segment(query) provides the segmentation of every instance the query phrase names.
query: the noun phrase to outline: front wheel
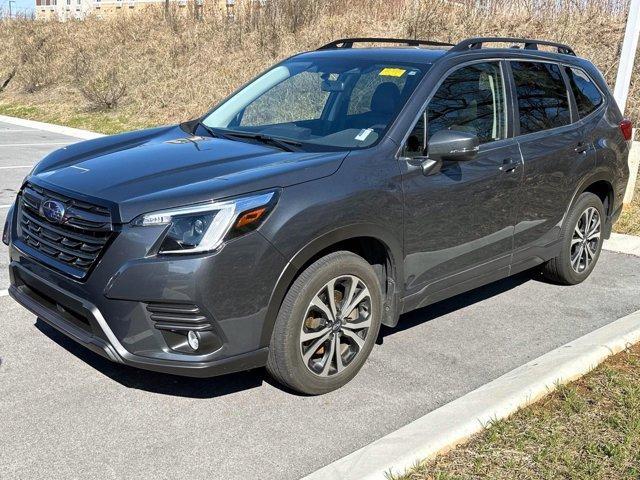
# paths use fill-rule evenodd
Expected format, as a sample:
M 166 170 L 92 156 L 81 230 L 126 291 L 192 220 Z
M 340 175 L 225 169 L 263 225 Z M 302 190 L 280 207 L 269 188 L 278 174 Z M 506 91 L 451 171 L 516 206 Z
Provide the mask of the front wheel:
M 371 352 L 379 331 L 382 306 L 382 293 L 375 271 L 364 259 L 350 252 L 335 252 L 318 260 L 308 267 L 295 281 L 286 295 L 278 315 L 270 343 L 267 369 L 275 379 L 293 389 L 306 394 L 323 394 L 338 388 L 350 381 L 358 372 Z
M 543 272 L 548 279 L 567 285 L 578 284 L 585 280 L 593 270 L 601 252 L 603 241 L 602 235 L 605 217 L 604 208 L 601 199 L 590 192 L 584 192 L 578 199 L 570 211 L 563 225 L 561 233 L 561 251 L 559 255 L 545 264 Z

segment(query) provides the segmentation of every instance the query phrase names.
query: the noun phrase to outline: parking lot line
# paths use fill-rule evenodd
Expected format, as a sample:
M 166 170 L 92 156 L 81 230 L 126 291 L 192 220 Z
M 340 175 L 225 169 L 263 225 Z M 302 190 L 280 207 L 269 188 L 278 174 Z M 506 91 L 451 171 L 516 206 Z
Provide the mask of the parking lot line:
M 102 134 L 74 128 L 57 125 L 41 122 L 1 115 L 0 116 L 0 123 L 26 128 L 30 128 L 42 131 L 46 131 L 62 135 L 83 139 L 92 139 L 105 136 Z
M 16 165 L 12 166 L 0 166 L 0 170 L 18 168 L 33 168 L 33 165 Z
M 0 290 L 0 297 L 7 296 L 8 296 L 8 289 L 2 289 L 4 290 Z
M 48 142 L 44 143 L 35 143 L 13 144 L 0 144 L 0 148 L 5 147 L 22 147 L 43 146 L 68 145 L 74 142 L 72 142 Z

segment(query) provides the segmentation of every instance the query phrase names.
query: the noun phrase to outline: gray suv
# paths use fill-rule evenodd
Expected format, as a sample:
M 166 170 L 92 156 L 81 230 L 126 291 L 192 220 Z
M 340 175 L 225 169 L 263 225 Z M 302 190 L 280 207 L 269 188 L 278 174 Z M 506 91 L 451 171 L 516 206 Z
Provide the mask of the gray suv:
M 357 374 L 374 346 L 381 324 L 395 327 L 401 314 L 536 266 L 551 280 L 566 284 L 580 283 L 591 273 L 621 209 L 626 180 L 631 123 L 623 118 L 599 70 L 566 45 L 529 39 L 475 38 L 452 45 L 426 41 L 364 38 L 339 40 L 279 63 L 237 91 L 201 118 L 182 124 L 100 138 L 61 148 L 44 158 L 25 179 L 6 223 L 3 239 L 10 247 L 11 296 L 41 319 L 88 348 L 114 362 L 167 373 L 206 377 L 263 366 L 280 382 L 301 393 L 322 394 L 344 385 Z M 365 42 L 376 43 L 372 48 L 352 48 Z

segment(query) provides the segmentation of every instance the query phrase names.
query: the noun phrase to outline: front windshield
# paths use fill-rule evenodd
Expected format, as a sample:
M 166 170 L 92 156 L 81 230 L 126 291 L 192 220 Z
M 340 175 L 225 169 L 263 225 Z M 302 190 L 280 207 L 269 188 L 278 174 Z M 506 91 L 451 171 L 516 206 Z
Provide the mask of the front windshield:
M 202 123 L 212 130 L 225 134 L 240 132 L 271 137 L 294 142 L 306 150 L 335 150 L 365 148 L 373 145 L 381 138 L 421 79 L 428 66 L 423 65 L 345 58 L 319 58 L 304 60 L 294 58 L 279 65 L 268 71 L 227 100 L 203 119 Z

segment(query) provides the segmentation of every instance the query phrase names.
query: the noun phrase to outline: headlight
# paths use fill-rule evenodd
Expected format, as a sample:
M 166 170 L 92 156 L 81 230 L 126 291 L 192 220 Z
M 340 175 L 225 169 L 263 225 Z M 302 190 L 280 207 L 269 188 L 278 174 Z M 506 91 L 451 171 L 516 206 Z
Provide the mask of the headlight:
M 226 240 L 248 232 L 258 227 L 274 206 L 276 198 L 276 191 L 224 201 L 201 204 L 145 214 L 134 220 L 133 225 L 142 227 L 168 225 L 158 252 L 164 254 L 187 253 L 200 253 L 214 250 Z

